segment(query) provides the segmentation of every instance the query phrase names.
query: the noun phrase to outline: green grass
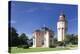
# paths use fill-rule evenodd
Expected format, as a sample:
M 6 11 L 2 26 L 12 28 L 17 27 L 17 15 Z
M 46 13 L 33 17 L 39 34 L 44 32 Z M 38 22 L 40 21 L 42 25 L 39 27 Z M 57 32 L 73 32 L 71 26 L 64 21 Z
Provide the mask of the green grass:
M 26 49 L 13 47 L 11 49 L 11 53 L 21 53 L 34 52 L 39 52 L 46 51 L 50 51 L 63 50 L 69 50 L 69 48 L 32 48 Z

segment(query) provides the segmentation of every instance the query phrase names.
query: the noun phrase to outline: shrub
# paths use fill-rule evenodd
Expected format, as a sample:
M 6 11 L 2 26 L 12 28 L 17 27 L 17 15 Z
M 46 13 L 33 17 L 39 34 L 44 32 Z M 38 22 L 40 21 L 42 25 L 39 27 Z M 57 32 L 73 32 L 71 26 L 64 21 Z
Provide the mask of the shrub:
M 23 49 L 28 48 L 29 48 L 29 45 L 19 45 L 18 48 L 25 48 Z
M 16 47 L 21 48 L 22 48 L 22 45 L 19 45 Z
M 24 50 L 25 49 L 28 49 L 29 47 L 29 45 L 23 45 Z
M 57 45 L 54 45 L 50 46 L 50 48 L 55 48 L 56 46 Z
M 57 42 L 58 47 L 59 46 L 63 46 L 65 44 L 62 42 Z

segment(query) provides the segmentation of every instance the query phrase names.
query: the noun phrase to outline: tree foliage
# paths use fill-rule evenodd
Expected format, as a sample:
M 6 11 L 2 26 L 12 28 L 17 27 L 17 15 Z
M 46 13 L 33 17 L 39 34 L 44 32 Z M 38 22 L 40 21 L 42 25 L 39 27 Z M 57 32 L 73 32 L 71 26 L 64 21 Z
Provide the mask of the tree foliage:
M 66 37 L 65 41 L 68 43 L 74 44 L 78 44 L 78 35 L 71 34 L 67 34 Z
M 22 33 L 19 37 L 19 35 L 14 27 L 10 27 L 9 30 L 9 47 L 21 45 L 28 44 L 28 40 L 27 42 L 28 38 L 28 35 L 27 37 L 25 33 Z
M 62 43 L 62 41 L 60 42 L 56 40 L 58 39 L 54 38 L 54 45 L 59 46 L 65 46 L 70 44 L 75 45 L 79 44 L 78 43 L 78 35 L 72 34 L 67 34 L 65 35 L 65 39 Z
M 12 46 L 17 46 L 18 44 L 18 34 L 15 28 L 14 27 L 10 27 L 12 28 L 8 28 L 10 29 L 9 32 L 10 32 L 9 35 L 9 47 Z
M 28 44 L 28 35 L 27 37 L 25 33 L 22 33 L 19 37 L 19 44 L 22 45 Z
M 31 47 L 33 44 L 33 38 L 30 38 L 29 41 L 29 46 Z

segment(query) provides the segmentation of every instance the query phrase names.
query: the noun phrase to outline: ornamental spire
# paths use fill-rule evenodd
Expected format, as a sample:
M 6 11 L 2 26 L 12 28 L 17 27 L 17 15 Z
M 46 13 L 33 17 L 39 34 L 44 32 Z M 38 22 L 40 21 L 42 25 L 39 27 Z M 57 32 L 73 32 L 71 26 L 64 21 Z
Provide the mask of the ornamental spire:
M 61 16 L 65 17 L 64 11 L 62 9 L 60 15 Z
M 65 21 L 65 18 L 64 11 L 62 10 L 59 17 L 59 21 Z

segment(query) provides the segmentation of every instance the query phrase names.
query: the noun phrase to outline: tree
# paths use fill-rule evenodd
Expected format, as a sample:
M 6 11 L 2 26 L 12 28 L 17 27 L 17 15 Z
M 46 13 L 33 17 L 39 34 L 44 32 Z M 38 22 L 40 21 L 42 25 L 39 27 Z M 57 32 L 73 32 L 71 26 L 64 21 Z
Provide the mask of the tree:
M 28 44 L 28 35 L 27 37 L 25 33 L 22 33 L 19 38 L 19 44 L 22 45 Z
M 29 46 L 32 46 L 33 44 L 33 38 L 30 38 L 29 41 Z
M 67 34 L 66 37 L 65 41 L 69 44 L 69 43 L 74 44 L 78 44 L 78 35 L 71 34 Z
M 15 28 L 13 27 L 9 27 L 10 31 L 9 29 L 9 47 L 13 46 L 17 46 L 18 44 L 18 34 Z
M 56 44 L 58 42 L 56 37 L 55 39 L 54 37 L 54 43 Z
M 73 36 L 75 37 L 75 41 L 74 39 L 76 45 L 77 43 L 78 45 L 78 35 Z

